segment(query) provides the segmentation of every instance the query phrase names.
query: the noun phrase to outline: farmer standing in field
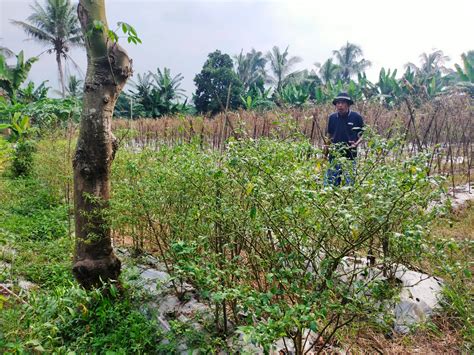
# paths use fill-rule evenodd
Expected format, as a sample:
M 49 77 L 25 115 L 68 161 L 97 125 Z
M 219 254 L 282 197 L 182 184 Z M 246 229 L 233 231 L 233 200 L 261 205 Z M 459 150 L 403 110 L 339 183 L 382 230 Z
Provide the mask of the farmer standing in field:
M 327 139 L 325 143 L 325 151 L 329 153 L 329 160 L 330 166 L 326 174 L 325 181 L 325 185 L 331 184 L 338 187 L 341 183 L 343 175 L 347 186 L 353 184 L 353 174 L 355 166 L 355 159 L 357 155 L 357 148 L 362 140 L 362 130 L 364 126 L 363 117 L 358 113 L 349 109 L 354 102 L 347 93 L 343 92 L 336 96 L 332 102 L 337 110 L 329 116 L 327 130 Z M 349 160 L 353 168 L 347 169 L 343 169 L 342 163 L 340 158 L 345 158 Z M 329 145 L 333 145 L 330 153 L 329 150 Z

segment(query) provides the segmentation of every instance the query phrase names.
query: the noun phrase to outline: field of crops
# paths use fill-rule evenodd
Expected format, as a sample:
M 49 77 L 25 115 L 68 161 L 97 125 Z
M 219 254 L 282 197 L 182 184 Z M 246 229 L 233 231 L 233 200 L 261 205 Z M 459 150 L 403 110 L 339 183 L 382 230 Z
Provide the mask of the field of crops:
M 473 110 L 474 94 L 474 51 L 466 48 L 467 3 L 426 9 L 416 2 L 391 6 L 389 14 L 383 6 L 305 1 L 181 1 L 114 2 L 77 0 L 40 0 L 30 3 L 5 1 L 1 15 L 6 35 L 0 40 L 0 353 L 107 354 L 325 354 L 474 353 L 474 187 L 472 179 L 474 152 Z M 444 42 L 447 52 L 434 48 L 412 63 L 415 48 Z M 307 54 L 309 62 L 291 54 L 294 48 Z M 373 58 L 368 60 L 356 38 L 361 39 Z M 296 47 L 272 45 L 293 39 Z M 119 22 L 109 28 L 106 13 Z M 252 43 L 258 43 L 266 50 L 246 49 Z M 357 18 L 357 26 L 348 26 L 346 18 Z M 408 22 L 424 30 L 414 32 Z M 398 68 L 379 66 L 383 61 Z
M 417 334 L 428 334 L 436 342 L 437 337 L 451 336 L 445 348 L 465 349 L 472 334 L 468 313 L 472 284 L 461 281 L 471 273 L 472 233 L 454 237 L 438 227 L 439 218 L 456 225 L 461 223 L 441 209 L 427 208 L 451 184 L 465 183 L 469 177 L 471 143 L 466 141 L 464 126 L 469 119 L 462 106 L 466 101 L 453 99 L 439 108 L 427 107 L 418 109 L 412 129 L 406 112 L 386 110 L 375 105 L 360 108 L 369 123 L 355 171 L 348 168 L 355 184 L 335 188 L 324 183 L 328 163 L 322 154 L 321 137 L 329 107 L 259 113 L 233 112 L 213 118 L 191 117 L 164 118 L 160 120 L 114 121 L 114 131 L 120 142 L 112 173 L 112 195 L 105 219 L 111 224 L 115 246 L 127 247 L 138 263 L 141 255 L 154 255 L 165 265 L 177 296 L 185 283 L 197 288 L 197 298 L 214 313 L 199 333 L 173 322 L 172 338 L 185 337 L 193 348 L 209 351 L 226 348 L 224 339 L 233 339 L 237 330 L 245 332 L 255 342 L 270 350 L 272 342 L 283 336 L 297 344 L 304 341 L 303 333 L 308 328 L 321 334 L 314 349 L 351 346 L 364 348 L 364 337 L 375 337 L 387 349 L 409 349 Z M 77 132 L 72 125 L 44 133 L 36 142 L 28 177 L 12 178 L 10 159 L 5 162 L 1 187 L 2 209 L 3 281 L 27 278 L 40 288 L 33 291 L 12 288 L 22 302 L 15 302 L 11 296 L 3 299 L 3 340 L 8 349 L 37 349 L 36 340 L 43 349 L 98 349 L 102 346 L 90 342 L 97 338 L 108 344 L 114 339 L 118 348 L 130 347 L 120 339 L 127 324 L 135 322 L 148 333 L 146 341 L 134 333 L 128 340 L 146 352 L 169 337 L 137 310 L 125 316 L 123 307 L 134 309 L 148 297 L 132 286 L 133 282 L 124 276 L 121 283 L 127 290 L 117 305 L 110 304 L 98 294 L 88 295 L 74 287 L 70 266 L 72 227 L 72 160 Z M 365 268 L 378 267 L 390 278 L 390 271 L 399 263 L 446 279 L 446 301 L 438 316 L 408 338 L 409 343 L 402 346 L 397 336 L 391 344 L 382 338 L 391 328 L 390 315 L 380 324 L 381 304 L 396 296 L 396 286 L 374 278 L 361 285 L 355 279 L 341 284 L 340 261 L 353 256 L 370 258 L 373 264 Z M 72 325 L 76 321 L 75 338 L 65 338 Z M 82 332 L 94 323 L 94 339 Z M 77 313 L 77 301 L 92 313 Z M 446 328 L 445 317 L 453 318 L 454 329 Z M 26 320 L 20 328 L 12 321 L 16 316 Z M 444 118 L 457 107 L 457 115 Z M 47 314 L 53 322 L 44 323 Z

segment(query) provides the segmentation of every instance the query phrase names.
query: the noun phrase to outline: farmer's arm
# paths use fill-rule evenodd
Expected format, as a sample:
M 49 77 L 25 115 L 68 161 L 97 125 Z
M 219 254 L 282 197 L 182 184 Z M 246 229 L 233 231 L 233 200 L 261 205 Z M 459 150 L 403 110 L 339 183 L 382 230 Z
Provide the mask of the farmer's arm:
M 361 130 L 358 134 L 358 138 L 356 141 L 352 141 L 348 142 L 350 143 L 352 148 L 356 148 L 362 141 L 363 139 L 362 132 Z

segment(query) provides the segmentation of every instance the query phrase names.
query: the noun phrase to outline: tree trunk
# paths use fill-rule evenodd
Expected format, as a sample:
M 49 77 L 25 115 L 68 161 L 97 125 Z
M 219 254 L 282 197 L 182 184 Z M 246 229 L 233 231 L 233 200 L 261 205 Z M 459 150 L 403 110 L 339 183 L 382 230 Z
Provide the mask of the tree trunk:
M 103 282 L 117 279 L 120 273 L 121 263 L 113 252 L 110 227 L 105 215 L 110 193 L 110 170 L 117 146 L 117 142 L 111 131 L 111 122 L 115 103 L 126 81 L 132 72 L 130 59 L 125 51 L 118 45 L 109 40 L 107 34 L 108 29 L 105 12 L 104 0 L 80 0 L 78 7 L 78 15 L 85 38 L 88 62 L 86 78 L 84 87 L 83 106 L 79 136 L 73 164 L 74 172 L 74 191 L 76 244 L 73 269 L 73 274 L 81 285 L 86 288 L 98 287 Z
M 60 52 L 56 53 L 56 61 L 57 61 L 59 77 L 61 89 L 62 98 L 65 98 L 65 89 L 64 74 L 62 66 L 61 56 Z

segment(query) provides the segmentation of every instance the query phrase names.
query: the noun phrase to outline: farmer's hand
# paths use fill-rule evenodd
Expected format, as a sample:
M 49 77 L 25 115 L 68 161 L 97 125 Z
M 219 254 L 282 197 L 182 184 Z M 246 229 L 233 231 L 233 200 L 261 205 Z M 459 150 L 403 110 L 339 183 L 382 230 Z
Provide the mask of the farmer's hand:
M 361 140 L 357 140 L 359 141 L 349 141 L 349 147 L 352 148 L 358 148 L 356 147 L 360 144 Z
M 326 143 L 323 147 L 323 154 L 326 159 L 328 158 L 329 152 L 329 147 Z

